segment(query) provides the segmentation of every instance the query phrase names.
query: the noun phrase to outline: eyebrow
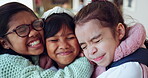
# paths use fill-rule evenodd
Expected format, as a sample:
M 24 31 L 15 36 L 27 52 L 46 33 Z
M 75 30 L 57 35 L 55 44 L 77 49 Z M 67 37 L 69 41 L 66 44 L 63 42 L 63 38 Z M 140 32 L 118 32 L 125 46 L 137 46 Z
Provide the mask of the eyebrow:
M 100 34 L 98 35 L 93 37 L 90 41 L 94 41 L 93 40 L 98 38 L 102 35 Z

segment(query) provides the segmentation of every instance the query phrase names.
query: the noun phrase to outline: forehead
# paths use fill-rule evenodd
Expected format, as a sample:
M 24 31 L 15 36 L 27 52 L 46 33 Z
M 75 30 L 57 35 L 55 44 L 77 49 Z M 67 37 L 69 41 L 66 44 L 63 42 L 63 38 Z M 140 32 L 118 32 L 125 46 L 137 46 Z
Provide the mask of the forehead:
M 58 33 L 55 35 L 64 36 L 70 34 L 68 33 L 73 33 L 72 29 L 70 29 L 67 25 L 63 24 L 62 25 L 62 26 Z
M 83 24 L 77 24 L 76 27 L 75 31 L 76 35 L 78 38 L 78 40 L 82 40 L 83 41 L 85 39 L 91 39 L 91 38 L 100 34 L 103 32 L 103 28 L 104 28 L 100 23 L 98 20 L 91 20 Z M 84 36 L 84 34 L 85 34 L 85 35 Z
M 10 22 L 8 24 L 10 29 L 16 28 L 18 26 L 22 24 L 29 24 L 35 20 L 36 18 L 34 15 L 26 11 L 22 11 L 20 12 L 19 12 L 15 14 L 11 17 Z
M 94 34 L 95 32 L 99 32 L 103 30 L 101 29 L 104 28 L 98 20 L 92 19 L 94 20 L 91 20 L 82 24 L 76 24 L 76 29 L 75 30 L 76 34 L 80 33 L 81 31 L 81 33 Z

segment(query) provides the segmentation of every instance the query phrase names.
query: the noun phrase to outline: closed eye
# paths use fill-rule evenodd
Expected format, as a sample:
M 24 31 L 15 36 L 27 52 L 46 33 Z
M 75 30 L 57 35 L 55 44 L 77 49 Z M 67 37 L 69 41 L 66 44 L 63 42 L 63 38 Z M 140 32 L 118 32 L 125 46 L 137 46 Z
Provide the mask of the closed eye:
M 54 40 L 48 40 L 48 42 L 58 42 L 58 39 Z
M 88 48 L 85 47 L 87 46 L 81 46 L 81 47 L 83 50 Z
M 74 39 L 76 37 L 69 37 L 66 39 Z
M 100 41 L 100 40 L 96 40 L 95 43 L 101 42 Z
M 74 34 L 73 33 L 69 33 L 68 35 L 67 33 L 66 39 L 71 40 L 71 39 L 75 39 L 76 38 Z
M 80 43 L 80 45 L 83 50 L 86 49 L 87 49 L 87 45 L 83 43 Z
M 93 37 L 91 40 L 93 43 L 97 43 L 100 42 L 101 38 L 102 40 L 102 34 L 100 34 L 98 35 Z

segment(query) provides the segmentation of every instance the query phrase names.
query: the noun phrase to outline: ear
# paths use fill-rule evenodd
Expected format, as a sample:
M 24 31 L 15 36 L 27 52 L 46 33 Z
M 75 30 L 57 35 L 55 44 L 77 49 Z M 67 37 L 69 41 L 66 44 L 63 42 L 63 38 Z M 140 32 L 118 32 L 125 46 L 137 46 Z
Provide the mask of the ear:
M 8 49 L 9 49 L 9 47 L 8 43 L 4 38 L 0 38 L 0 45 L 4 46 L 3 47 L 3 48 Z
M 121 40 L 125 35 L 125 28 L 123 24 L 122 23 L 118 23 L 117 27 L 116 28 L 118 39 Z

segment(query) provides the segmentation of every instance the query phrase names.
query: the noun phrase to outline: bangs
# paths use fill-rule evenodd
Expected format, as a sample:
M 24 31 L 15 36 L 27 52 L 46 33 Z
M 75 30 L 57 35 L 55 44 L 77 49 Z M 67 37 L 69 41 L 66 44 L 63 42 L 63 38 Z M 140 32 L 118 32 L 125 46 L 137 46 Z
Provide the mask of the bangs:
M 45 25 L 44 29 L 45 35 L 45 39 L 53 36 L 57 34 L 61 29 L 66 30 L 67 28 L 73 31 L 74 33 L 74 27 L 75 25 L 72 17 L 65 13 L 58 13 L 56 14 L 57 13 L 53 14 L 48 17 L 47 18 L 45 21 Z M 63 34 L 67 32 L 63 31 Z

